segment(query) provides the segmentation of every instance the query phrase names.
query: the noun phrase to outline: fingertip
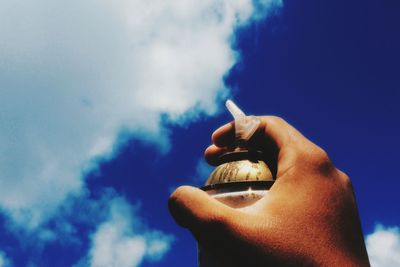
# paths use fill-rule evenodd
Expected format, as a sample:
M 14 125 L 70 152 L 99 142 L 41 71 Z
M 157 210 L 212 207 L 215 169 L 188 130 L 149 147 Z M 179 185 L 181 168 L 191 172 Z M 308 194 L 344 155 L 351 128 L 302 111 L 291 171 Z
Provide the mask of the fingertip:
M 188 220 L 189 218 L 187 213 L 188 213 L 185 201 L 187 200 L 187 196 L 190 195 L 194 191 L 196 191 L 196 188 L 189 186 L 179 186 L 170 196 L 168 202 L 168 207 L 171 214 L 177 223 L 183 227 L 187 228 L 190 223 Z
M 170 212 L 178 224 L 185 228 L 187 228 L 193 232 L 200 232 L 206 229 L 207 226 L 215 222 L 223 221 L 223 219 L 227 213 L 227 206 L 212 198 L 204 191 L 191 186 L 180 186 L 170 196 L 168 204 Z
M 231 122 L 226 124 L 220 127 L 216 130 L 213 133 L 211 138 L 213 143 L 217 146 L 220 147 L 228 146 L 233 144 L 235 139 L 235 130 L 234 123 L 233 121 Z
M 210 165 L 215 166 L 219 165 L 219 159 L 220 155 L 221 155 L 227 151 L 227 149 L 215 146 L 216 145 L 211 145 L 205 150 L 204 155 L 204 156 L 206 160 Z
M 262 123 L 260 128 L 264 130 L 263 131 L 264 136 L 274 141 L 280 148 L 289 145 L 299 136 L 301 135 L 297 130 L 282 118 L 277 116 L 262 116 L 261 119 Z

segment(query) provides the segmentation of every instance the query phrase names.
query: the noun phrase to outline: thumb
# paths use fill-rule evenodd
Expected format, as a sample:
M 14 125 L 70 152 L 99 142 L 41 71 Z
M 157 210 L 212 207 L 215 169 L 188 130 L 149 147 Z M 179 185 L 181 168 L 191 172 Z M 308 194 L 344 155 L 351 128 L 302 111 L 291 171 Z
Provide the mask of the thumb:
M 215 232 L 227 225 L 228 221 L 235 217 L 232 215 L 235 211 L 227 206 L 212 198 L 205 192 L 197 188 L 189 186 L 181 186 L 175 190 L 170 197 L 168 203 L 170 212 L 178 224 L 190 230 L 196 237 L 201 239 L 210 235 L 210 233 Z

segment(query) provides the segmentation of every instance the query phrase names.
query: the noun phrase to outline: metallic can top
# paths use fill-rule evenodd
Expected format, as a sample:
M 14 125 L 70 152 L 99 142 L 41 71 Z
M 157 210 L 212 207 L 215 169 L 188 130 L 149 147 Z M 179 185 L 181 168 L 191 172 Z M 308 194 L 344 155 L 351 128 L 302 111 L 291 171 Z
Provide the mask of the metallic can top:
M 203 188 L 203 190 L 218 189 L 237 187 L 247 187 L 253 185 L 263 186 L 268 188 L 272 186 L 274 179 L 272 174 L 268 166 L 263 160 L 264 157 L 262 152 L 260 151 L 239 150 L 223 154 L 220 158 L 221 163 L 210 175 Z

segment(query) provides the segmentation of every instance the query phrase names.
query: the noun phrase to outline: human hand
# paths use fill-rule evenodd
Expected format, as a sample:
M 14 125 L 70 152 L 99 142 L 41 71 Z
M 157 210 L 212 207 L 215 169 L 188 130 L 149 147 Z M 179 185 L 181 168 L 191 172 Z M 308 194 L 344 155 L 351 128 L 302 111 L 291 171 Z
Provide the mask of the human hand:
M 248 208 L 233 209 L 217 201 L 201 190 L 186 186 L 180 187 L 171 195 L 169 203 L 170 210 L 178 224 L 189 229 L 201 245 L 224 266 L 369 266 L 368 258 L 365 247 L 356 204 L 350 181 L 347 175 L 335 168 L 325 152 L 303 136 L 295 129 L 279 117 L 260 117 L 262 122 L 254 136 L 249 140 L 249 146 L 264 151 L 267 163 L 276 177 L 276 181 L 266 196 Z M 212 164 L 218 164 L 218 157 L 234 144 L 234 123 L 229 123 L 215 131 L 212 138 L 214 144 L 206 150 L 205 157 Z

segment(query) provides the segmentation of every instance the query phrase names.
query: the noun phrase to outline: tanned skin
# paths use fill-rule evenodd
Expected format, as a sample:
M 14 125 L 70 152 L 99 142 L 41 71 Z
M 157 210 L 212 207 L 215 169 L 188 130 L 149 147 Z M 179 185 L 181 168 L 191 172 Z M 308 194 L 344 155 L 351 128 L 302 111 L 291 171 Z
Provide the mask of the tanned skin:
M 190 186 L 179 187 L 171 196 L 169 202 L 170 212 L 178 224 L 190 230 L 199 243 L 223 266 L 370 266 L 363 238 L 357 206 L 349 177 L 334 166 L 326 152 L 306 138 L 298 131 L 281 118 L 270 116 L 260 117 L 262 122 L 254 136 L 249 140 L 249 147 L 263 151 L 266 155 L 266 161 L 277 180 L 267 195 L 250 208 L 234 209 L 227 206 L 210 197 L 206 192 Z M 234 123 L 232 122 L 217 129 L 212 136 L 213 144 L 205 150 L 205 157 L 210 164 L 218 165 L 218 156 L 234 145 Z

